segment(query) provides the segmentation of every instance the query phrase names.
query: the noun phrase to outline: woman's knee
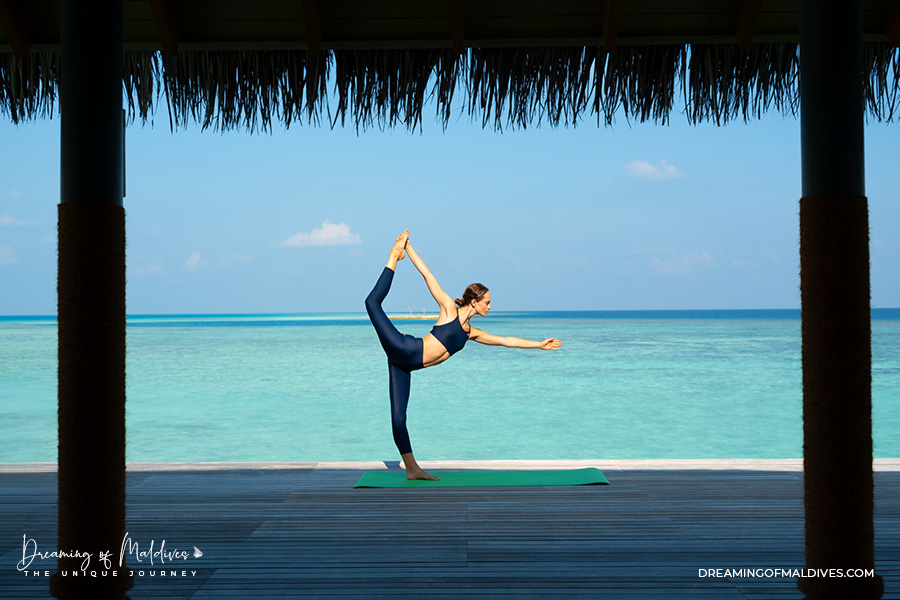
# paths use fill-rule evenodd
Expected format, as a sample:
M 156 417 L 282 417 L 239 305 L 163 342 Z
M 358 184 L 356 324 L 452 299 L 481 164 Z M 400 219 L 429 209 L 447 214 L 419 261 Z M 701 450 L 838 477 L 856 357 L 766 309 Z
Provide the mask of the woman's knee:
M 405 412 L 396 411 L 392 411 L 392 427 L 397 430 L 406 431 L 407 427 L 407 418 Z

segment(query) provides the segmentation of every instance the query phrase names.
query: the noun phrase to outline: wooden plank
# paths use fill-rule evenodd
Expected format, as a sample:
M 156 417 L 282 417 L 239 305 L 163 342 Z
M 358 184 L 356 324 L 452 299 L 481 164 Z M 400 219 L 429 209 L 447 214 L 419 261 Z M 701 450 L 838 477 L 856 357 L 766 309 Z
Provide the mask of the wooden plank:
M 885 35 L 889 43 L 895 48 L 900 47 L 900 0 L 892 0 L 887 15 L 885 19 L 884 30 Z
M 175 56 L 177 52 L 178 46 L 180 41 L 178 27 L 178 23 L 173 3 L 173 0 L 150 0 L 150 3 L 156 26 L 158 35 L 161 43 L 164 55 L 169 56 Z
M 610 486 L 510 488 L 352 489 L 363 469 L 282 468 L 226 469 L 183 470 L 172 464 L 159 471 L 146 464 L 127 473 L 127 526 L 131 537 L 143 544 L 166 542 L 166 549 L 200 547 L 204 556 L 184 562 L 197 573 L 186 578 L 130 558 L 127 565 L 141 571 L 129 598 L 287 598 L 291 597 L 412 599 L 478 597 L 579 599 L 712 598 L 801 599 L 795 580 L 789 577 L 698 577 L 699 568 L 803 568 L 804 557 L 803 488 L 797 461 L 602 461 Z M 0 468 L 0 539 L 18 540 L 26 533 L 47 550 L 55 544 L 56 486 L 55 472 L 12 472 Z M 887 598 L 897 597 L 891 587 L 900 577 L 900 461 L 876 461 L 875 488 L 876 567 L 889 584 Z M 0 597 L 47 597 L 47 578 L 25 576 L 11 568 L 22 556 L 13 543 L 0 558 Z M 508 468 L 522 468 L 524 463 L 506 463 Z M 502 469 L 502 462 L 485 465 Z
M 749 50 L 751 46 L 754 34 L 759 20 L 759 16 L 762 6 L 762 0 L 741 0 L 737 22 L 735 29 L 735 39 L 738 46 L 741 50 Z
M 0 0 L 0 25 L 4 30 L 10 46 L 16 58 L 21 59 L 26 58 L 30 50 L 32 44 L 30 30 L 18 0 Z
M 465 51 L 464 42 L 464 0 L 452 0 L 452 50 L 457 54 L 461 54 Z
M 322 42 L 322 25 L 320 15 L 320 5 L 319 0 L 302 0 L 303 9 L 309 55 L 313 57 L 319 56 L 321 52 Z
M 594 0 L 572 0 L 553 2 L 530 0 L 500 0 L 489 2 L 470 2 L 465 8 L 465 43 L 467 47 L 510 47 L 602 45 L 604 3 Z M 246 49 L 300 49 L 308 47 L 302 3 L 295 0 L 177 0 L 179 49 L 183 50 Z M 445 2 L 417 2 L 412 0 L 384 3 L 359 0 L 320 3 L 322 26 L 326 36 L 323 48 L 359 49 L 400 48 L 452 48 L 452 17 Z M 615 46 L 643 44 L 734 43 L 737 1 L 697 0 L 676 3 L 669 0 L 646 0 L 623 3 Z M 59 43 L 59 0 L 1 0 L 7 4 L 14 1 L 23 11 L 33 51 L 57 50 Z M 798 10 L 796 0 L 773 0 L 763 3 L 753 37 L 753 43 L 796 42 L 798 38 Z M 159 48 L 150 2 L 127 0 L 124 6 L 124 43 L 127 50 Z M 862 10 L 864 42 L 884 41 L 888 35 L 896 41 L 896 18 L 889 18 L 898 0 L 864 0 Z M 11 43 L 5 27 L 0 32 L 0 45 Z
M 602 30 L 603 49 L 608 53 L 615 51 L 618 36 L 619 24 L 621 12 L 621 0 L 605 0 Z

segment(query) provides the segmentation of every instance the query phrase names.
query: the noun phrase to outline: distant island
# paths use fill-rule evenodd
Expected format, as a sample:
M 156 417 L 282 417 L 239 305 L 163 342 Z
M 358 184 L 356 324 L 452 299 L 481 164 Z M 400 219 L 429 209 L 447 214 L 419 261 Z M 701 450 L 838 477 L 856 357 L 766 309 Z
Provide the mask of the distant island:
M 397 315 L 389 315 L 389 319 L 393 320 L 426 319 L 435 319 L 440 315 L 437 313 L 425 313 L 424 307 L 421 314 L 416 313 L 415 315 L 409 307 L 403 307 L 410 311 L 408 315 L 401 314 Z
M 416 314 L 412 315 L 389 315 L 389 320 L 418 320 L 433 319 L 437 319 L 439 315 L 437 314 Z

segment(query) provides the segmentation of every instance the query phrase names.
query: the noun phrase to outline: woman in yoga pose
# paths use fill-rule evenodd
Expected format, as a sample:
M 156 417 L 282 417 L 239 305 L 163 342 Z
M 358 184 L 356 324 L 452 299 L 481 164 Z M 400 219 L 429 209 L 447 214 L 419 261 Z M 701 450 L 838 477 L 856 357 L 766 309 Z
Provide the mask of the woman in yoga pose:
M 516 348 L 535 348 L 557 351 L 563 342 L 554 338 L 538 341 L 491 335 L 470 325 L 469 321 L 474 315 L 486 316 L 490 308 L 491 297 L 487 288 L 477 283 L 470 285 L 460 299 L 453 300 L 440 286 L 428 268 L 409 243 L 409 231 L 405 230 L 398 237 L 390 252 L 386 266 L 375 286 L 365 301 L 367 311 L 388 358 L 393 437 L 403 460 L 407 473 L 407 479 L 440 479 L 425 472 L 417 463 L 413 455 L 406 425 L 406 416 L 412 371 L 440 364 L 462 348 L 469 339 L 483 344 Z M 423 339 L 400 333 L 388 319 L 381 305 L 390 288 L 397 262 L 405 257 L 405 253 L 409 255 L 414 265 L 424 278 L 427 286 L 440 308 L 440 314 L 433 329 Z

